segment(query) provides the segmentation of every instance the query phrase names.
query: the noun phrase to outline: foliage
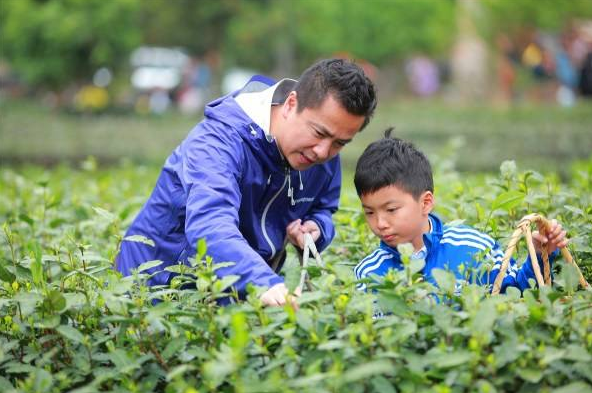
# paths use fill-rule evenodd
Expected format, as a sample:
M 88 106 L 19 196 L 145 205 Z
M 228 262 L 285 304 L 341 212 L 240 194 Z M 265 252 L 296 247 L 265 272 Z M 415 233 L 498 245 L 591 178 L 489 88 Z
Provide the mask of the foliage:
M 411 102 L 382 100 L 379 104 L 374 118 L 363 132 L 359 133 L 341 154 L 344 168 L 353 170 L 355 163 L 365 146 L 382 136 L 386 127 L 395 126 L 395 135 L 413 142 L 430 156 L 439 153 L 444 146 L 454 143 L 462 145 L 456 153 L 457 169 L 464 171 L 496 171 L 501 161 L 515 158 L 519 165 L 543 171 L 559 171 L 562 176 L 568 176 L 571 161 L 589 157 L 592 147 L 588 121 L 592 116 L 592 106 L 584 102 L 569 110 L 554 106 L 520 106 L 507 110 L 477 106 L 460 107 L 440 102 Z M 141 116 L 106 113 L 99 116 L 80 116 L 54 111 L 30 101 L 0 101 L 0 165 L 15 162 L 55 163 L 65 161 L 81 161 L 90 154 L 100 162 L 119 162 L 122 158 L 142 162 L 160 163 L 179 143 L 200 118 L 171 112 L 161 116 Z
M 216 306 L 216 300 L 233 281 L 233 277 L 219 280 L 203 246 L 192 265 L 172 270 L 183 271 L 198 290 L 184 289 L 181 277 L 169 288 L 148 288 L 143 284 L 147 278 L 140 267 L 136 275 L 123 279 L 111 268 L 121 235 L 149 193 L 157 170 L 127 166 L 100 171 L 91 159 L 79 171 L 61 167 L 48 171 L 38 168 L 0 171 L 0 218 L 3 233 L 0 239 L 0 385 L 2 392 L 107 391 L 259 391 L 436 391 L 587 391 L 592 385 L 589 369 L 592 347 L 592 291 L 577 290 L 572 270 L 560 263 L 555 265 L 555 287 L 491 297 L 480 287 L 467 285 L 459 296 L 446 291 L 447 272 L 440 272 L 440 290 L 418 280 L 418 266 L 408 264 L 405 272 L 392 274 L 374 285 L 377 295 L 357 293 L 351 267 L 375 246 L 350 187 L 343 199 L 344 207 L 337 216 L 338 237 L 324 257 L 327 268 L 309 267 L 313 290 L 302 295 L 299 308 L 263 308 L 253 287 L 247 300 L 227 307 Z M 440 214 L 447 218 L 459 218 L 491 233 L 504 243 L 515 221 L 526 212 L 538 212 L 561 220 L 573 238 L 572 250 L 590 282 L 592 275 L 592 161 L 577 164 L 569 184 L 560 184 L 556 178 L 518 169 L 508 161 L 496 177 L 475 176 L 462 181 L 449 160 L 435 161 Z M 500 203 L 500 195 L 510 192 L 523 194 L 522 204 Z M 286 273 L 288 282 L 297 282 L 299 268 L 293 264 Z M 375 300 L 382 311 L 393 311 L 390 316 L 374 319 Z M 435 303 L 433 293 L 448 300 Z
M 563 28 L 568 27 L 570 21 L 574 19 L 583 19 L 592 17 L 592 8 L 588 0 L 576 0 L 565 2 L 559 2 L 551 0 L 532 0 L 510 1 L 483 0 L 483 8 L 480 20 L 488 26 L 491 30 L 509 33 L 515 33 L 524 28 L 538 28 L 549 31 L 560 32 Z
M 190 0 L 175 0 L 174 2 L 158 0 L 149 0 L 141 2 L 139 27 L 143 36 L 143 42 L 149 45 L 183 47 L 190 53 L 196 55 L 202 55 L 211 50 L 216 50 L 221 47 L 225 39 L 227 25 L 231 17 L 237 13 L 239 8 L 239 2 L 235 0 L 202 1 Z
M 355 0 L 329 1 L 300 0 L 295 9 L 292 2 L 284 0 L 273 2 L 244 2 L 240 13 L 235 16 L 230 27 L 227 45 L 229 58 L 240 64 L 248 64 L 259 69 L 269 70 L 269 64 L 276 64 L 282 56 L 290 56 L 298 61 L 298 69 L 302 69 L 316 59 L 342 53 L 380 65 L 395 59 L 402 59 L 415 52 L 424 52 L 434 55 L 442 54 L 448 47 L 454 37 L 454 3 L 449 1 L 437 1 L 375 0 L 370 4 Z M 287 50 L 294 53 L 285 54 Z
M 48 1 L 21 0 L 0 2 L 0 55 L 8 59 L 23 79 L 31 85 L 63 89 L 67 84 L 80 78 L 89 79 L 98 68 L 104 66 L 119 66 L 121 62 L 140 41 L 135 19 L 138 0 L 105 1 L 97 0 L 58 0 Z

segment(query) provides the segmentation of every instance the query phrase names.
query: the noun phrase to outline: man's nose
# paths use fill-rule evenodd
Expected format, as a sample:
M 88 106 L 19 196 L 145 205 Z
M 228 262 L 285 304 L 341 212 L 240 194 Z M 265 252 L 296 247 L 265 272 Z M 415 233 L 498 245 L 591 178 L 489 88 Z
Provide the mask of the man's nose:
M 317 143 L 313 149 L 313 150 L 318 160 L 323 161 L 329 158 L 331 149 L 331 141 L 329 140 L 324 140 Z

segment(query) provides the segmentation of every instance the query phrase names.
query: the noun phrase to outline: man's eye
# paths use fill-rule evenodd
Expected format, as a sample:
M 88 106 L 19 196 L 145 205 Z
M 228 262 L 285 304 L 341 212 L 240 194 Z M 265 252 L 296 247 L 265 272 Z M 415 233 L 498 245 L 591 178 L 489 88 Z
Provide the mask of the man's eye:
M 343 147 L 346 146 L 347 143 L 342 141 L 336 141 L 333 143 L 339 147 Z
M 396 211 L 397 210 L 399 209 L 397 208 L 391 208 L 386 210 L 388 211 L 386 212 L 392 213 Z
M 364 211 L 364 214 L 368 216 L 373 214 L 373 212 L 369 211 Z

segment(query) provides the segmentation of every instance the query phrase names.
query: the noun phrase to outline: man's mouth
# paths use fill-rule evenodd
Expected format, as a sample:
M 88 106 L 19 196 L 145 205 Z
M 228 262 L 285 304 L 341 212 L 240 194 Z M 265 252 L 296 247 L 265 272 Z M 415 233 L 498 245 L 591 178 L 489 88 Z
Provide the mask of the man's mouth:
M 315 162 L 316 161 L 306 156 L 305 154 L 301 153 L 300 154 L 301 158 L 301 162 L 304 164 L 314 164 Z

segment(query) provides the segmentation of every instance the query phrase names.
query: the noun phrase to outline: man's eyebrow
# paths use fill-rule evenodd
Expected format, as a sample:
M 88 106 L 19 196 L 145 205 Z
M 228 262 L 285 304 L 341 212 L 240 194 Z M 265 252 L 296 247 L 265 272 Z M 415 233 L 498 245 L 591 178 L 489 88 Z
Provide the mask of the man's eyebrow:
M 312 121 L 308 121 L 308 124 L 312 126 L 314 128 L 319 132 L 324 135 L 324 136 L 333 138 L 334 134 L 329 130 L 325 127 L 322 125 Z M 352 141 L 352 139 L 338 139 L 338 141 L 344 144 L 346 144 Z

